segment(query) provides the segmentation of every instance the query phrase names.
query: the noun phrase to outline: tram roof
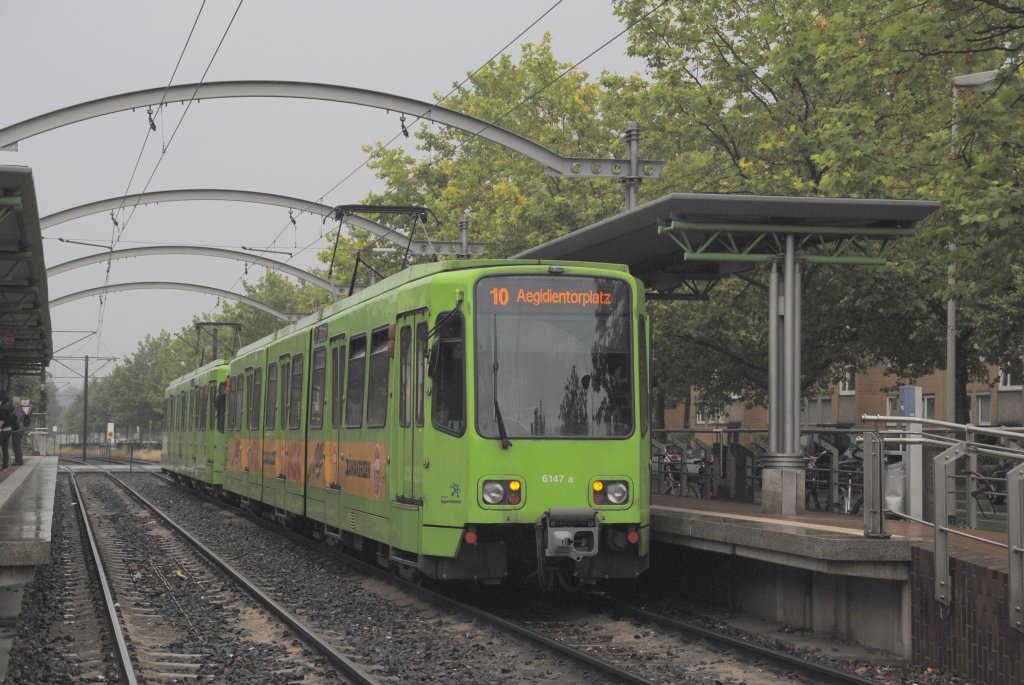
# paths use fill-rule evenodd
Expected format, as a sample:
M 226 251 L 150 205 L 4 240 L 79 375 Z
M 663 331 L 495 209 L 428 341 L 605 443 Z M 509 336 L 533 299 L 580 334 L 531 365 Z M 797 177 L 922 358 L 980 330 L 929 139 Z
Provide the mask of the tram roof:
M 3 277 L 0 287 L 0 370 L 8 375 L 40 375 L 53 357 L 52 333 L 47 282 L 39 217 L 32 172 L 29 167 L 0 165 L 0 273 Z
M 515 259 L 570 260 L 624 264 L 651 289 L 664 290 L 675 288 L 685 281 L 717 280 L 749 265 L 750 257 L 734 261 L 697 259 L 684 251 L 672 228 L 686 230 L 687 245 L 697 251 L 705 243 L 727 232 L 730 245 L 745 255 L 764 254 L 777 244 L 775 237 L 790 234 L 805 236 L 811 233 L 828 242 L 886 240 L 912 233 L 915 225 L 939 207 L 938 202 L 833 198 L 674 193 L 519 253 Z

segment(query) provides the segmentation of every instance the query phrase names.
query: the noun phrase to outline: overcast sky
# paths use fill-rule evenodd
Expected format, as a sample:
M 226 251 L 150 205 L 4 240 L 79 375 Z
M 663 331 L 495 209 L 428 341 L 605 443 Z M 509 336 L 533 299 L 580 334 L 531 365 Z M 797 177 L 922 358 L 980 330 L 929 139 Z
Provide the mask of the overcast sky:
M 370 89 L 426 101 L 463 79 L 554 5 L 554 9 L 516 43 L 536 42 L 549 31 L 558 60 L 576 63 L 622 30 L 608 3 L 595 0 L 421 1 L 244 0 L 205 81 L 257 79 L 317 82 Z M 0 128 L 51 111 L 93 99 L 167 85 L 201 5 L 201 0 L 166 2 L 0 1 L 0 24 L 4 25 L 5 81 L 0 107 Z M 191 107 L 149 186 L 150 191 L 189 188 L 231 188 L 318 199 L 366 160 L 361 146 L 389 139 L 400 129 L 396 114 L 353 105 L 281 99 L 239 99 L 202 102 Z M 0 152 L 0 163 L 32 167 L 41 215 L 124 194 L 148 129 L 147 113 L 141 109 L 75 124 L 22 141 L 17 152 Z M 290 263 L 305 268 L 317 265 L 314 253 L 325 246 L 320 218 L 303 214 L 293 228 L 286 209 L 239 203 L 181 202 L 139 208 L 130 218 L 117 247 L 126 248 L 157 244 L 195 244 L 239 249 L 240 245 L 269 247 L 294 253 Z M 214 296 L 183 291 L 139 290 L 108 294 L 104 308 L 96 296 L 52 309 L 56 357 L 122 357 L 133 352 L 144 335 L 176 330 L 217 305 Z M 231 260 L 182 256 L 113 261 L 108 282 L 187 281 L 239 292 L 244 265 Z M 173 83 L 200 81 L 238 4 L 236 0 L 207 0 Z M 59 225 L 43 233 L 47 267 L 100 251 L 96 248 L 58 242 L 58 238 L 110 244 L 113 228 L 109 214 L 100 214 Z M 129 191 L 141 193 L 185 107 L 174 103 L 157 120 L 158 131 L 150 136 Z M 105 285 L 106 264 L 78 269 L 49 279 L 50 298 Z M 640 71 L 642 65 L 625 57 L 624 35 L 581 65 L 587 73 Z M 357 202 L 380 185 L 364 168 L 323 200 L 331 205 Z M 73 373 L 55 361 L 50 372 L 75 386 Z M 248 279 L 257 281 L 262 269 L 250 266 Z M 64 364 L 81 371 L 81 361 L 67 359 Z

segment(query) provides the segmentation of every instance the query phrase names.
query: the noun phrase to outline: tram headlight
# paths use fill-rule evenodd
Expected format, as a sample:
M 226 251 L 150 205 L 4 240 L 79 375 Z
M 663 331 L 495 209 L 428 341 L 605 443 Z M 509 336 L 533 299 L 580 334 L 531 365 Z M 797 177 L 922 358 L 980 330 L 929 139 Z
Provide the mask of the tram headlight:
M 495 481 L 485 481 L 482 488 L 482 495 L 484 502 L 490 505 L 497 505 L 503 501 L 505 493 L 505 489 L 501 482 Z
M 628 499 L 629 493 L 627 483 L 620 481 L 615 481 L 606 483 L 605 496 L 610 504 L 617 505 L 624 504 Z
M 619 480 L 597 480 L 592 482 L 592 500 L 595 505 L 623 505 L 627 503 L 629 499 L 629 485 L 627 481 Z

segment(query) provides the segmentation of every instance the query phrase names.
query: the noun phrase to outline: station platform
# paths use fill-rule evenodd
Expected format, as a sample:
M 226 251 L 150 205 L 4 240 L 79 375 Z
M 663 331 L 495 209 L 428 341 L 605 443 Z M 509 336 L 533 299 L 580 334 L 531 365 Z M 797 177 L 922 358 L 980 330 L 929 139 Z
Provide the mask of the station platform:
M 710 600 L 735 612 L 876 649 L 904 658 L 928 661 L 938 630 L 956 631 L 957 621 L 975 623 L 992 607 L 992 621 L 1006 623 L 995 602 L 1008 571 L 1007 550 L 956 536 L 949 537 L 951 564 L 955 582 L 964 584 L 961 590 L 954 589 L 958 602 L 973 603 L 975 594 L 987 596 L 984 607 L 960 606 L 951 620 L 949 609 L 938 604 L 934 596 L 933 528 L 897 519 L 885 521 L 886 538 L 865 538 L 862 517 L 812 511 L 799 516 L 765 515 L 758 504 L 652 494 L 651 539 L 689 581 L 700 588 L 694 600 Z M 972 530 L 968 533 L 1006 544 L 1006 533 Z
M 888 539 L 875 539 L 863 537 L 863 516 L 810 511 L 798 516 L 763 514 L 759 504 L 661 495 L 652 495 L 652 524 L 654 539 L 715 552 L 760 559 L 785 565 L 840 574 L 872 576 L 878 564 L 888 566 L 892 562 L 910 563 L 914 545 L 929 548 L 933 540 L 933 529 L 929 526 L 902 520 L 886 520 L 884 524 Z M 996 571 L 1008 572 L 1007 556 L 1004 550 L 959 536 L 950 536 L 951 557 L 969 560 Z M 1006 545 L 1007 533 L 980 530 L 964 531 Z M 890 570 L 874 577 L 884 577 Z
M 10 647 L 13 643 L 16 620 L 20 612 L 24 587 L 34 578 L 35 566 L 49 563 L 58 462 L 56 457 L 34 456 L 25 455 L 23 464 L 0 471 L 0 680 L 6 672 Z

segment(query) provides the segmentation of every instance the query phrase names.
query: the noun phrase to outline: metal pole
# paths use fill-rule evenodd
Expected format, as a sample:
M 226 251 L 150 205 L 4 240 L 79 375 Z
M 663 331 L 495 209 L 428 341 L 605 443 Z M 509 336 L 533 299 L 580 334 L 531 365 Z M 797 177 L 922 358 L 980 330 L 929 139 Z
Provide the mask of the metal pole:
M 214 326 L 211 333 L 212 337 L 212 360 L 218 359 L 219 348 L 218 347 L 218 328 Z
M 459 226 L 461 249 L 459 256 L 461 258 L 468 258 L 469 256 L 468 238 L 469 222 L 469 218 L 464 216 L 460 219 Z
M 798 398 L 793 377 L 795 345 L 794 325 L 793 315 L 795 308 L 794 292 L 795 278 L 795 237 L 791 234 L 786 236 L 786 248 L 784 269 L 783 342 L 783 361 L 782 365 L 784 398 L 783 405 L 784 414 L 782 443 L 783 453 L 790 455 L 796 453 L 793 429 L 794 424 L 799 425 Z M 795 411 L 798 419 L 792 418 Z
M 956 301 L 950 296 L 947 306 L 946 367 L 945 389 L 946 393 L 946 420 L 952 423 L 956 423 L 956 346 L 957 324 L 957 308 Z M 951 289 L 956 285 L 956 270 L 955 265 L 951 264 L 948 268 L 948 283 Z M 950 252 L 955 251 L 955 243 L 950 243 L 949 248 Z
M 768 287 L 769 308 L 768 337 L 769 356 L 768 363 L 769 407 L 768 406 L 769 422 L 768 453 L 773 455 L 780 452 L 780 430 L 782 411 L 782 405 L 779 389 L 779 284 L 778 261 L 773 259 L 770 264 Z
M 872 538 L 888 538 L 884 531 L 884 445 L 877 434 L 867 430 L 863 436 L 864 455 L 863 460 L 864 467 L 863 492 L 863 508 L 864 536 Z
M 624 179 L 626 208 L 628 210 L 637 207 L 639 203 L 638 193 L 641 180 L 639 176 L 639 150 L 640 128 L 638 122 L 630 122 L 625 134 L 627 158 L 629 166 L 628 177 Z
M 87 460 L 87 454 L 86 450 L 88 429 L 87 428 L 88 402 L 88 388 L 89 366 L 89 357 L 85 354 L 84 361 L 84 378 L 83 401 L 83 416 L 82 449 L 82 454 L 83 462 Z
M 1024 632 L 1024 555 L 1024 504 L 1024 463 L 1011 470 L 1007 475 L 1008 535 L 1009 600 L 1008 604 L 1010 625 L 1015 630 Z
M 792 327 L 793 347 L 792 367 L 790 371 L 794 385 L 794 402 L 792 431 L 794 436 L 794 449 L 789 453 L 794 454 L 800 451 L 801 408 L 802 404 L 801 357 L 802 353 L 801 334 L 802 284 L 802 273 L 800 261 L 794 259 Z

